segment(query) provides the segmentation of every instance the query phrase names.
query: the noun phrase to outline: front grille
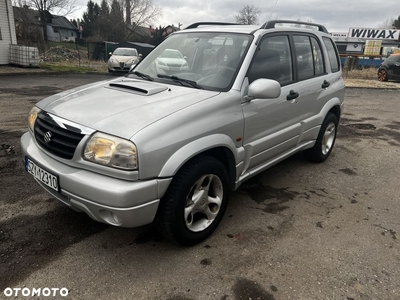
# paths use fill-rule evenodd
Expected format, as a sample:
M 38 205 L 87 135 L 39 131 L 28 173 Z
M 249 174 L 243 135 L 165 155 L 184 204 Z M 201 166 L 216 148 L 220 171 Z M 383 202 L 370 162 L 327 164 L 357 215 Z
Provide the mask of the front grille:
M 66 126 L 67 130 L 61 127 L 47 114 L 41 111 L 37 117 L 34 128 L 35 136 L 36 140 L 40 146 L 49 152 L 59 157 L 66 159 L 71 159 L 73 156 L 77 146 L 84 136 L 79 129 Z
M 170 67 L 181 67 L 182 65 L 183 64 L 170 63 L 166 64 Z

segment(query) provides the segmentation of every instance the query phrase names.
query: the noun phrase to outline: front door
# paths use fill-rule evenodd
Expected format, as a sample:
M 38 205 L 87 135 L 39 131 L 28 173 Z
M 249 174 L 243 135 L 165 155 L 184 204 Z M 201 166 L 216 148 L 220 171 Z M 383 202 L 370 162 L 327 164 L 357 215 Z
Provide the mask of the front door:
M 249 171 L 254 168 L 271 160 L 278 155 L 288 151 L 296 146 L 298 142 L 301 129 L 298 98 L 297 91 L 298 83 L 294 83 L 293 64 L 292 53 L 289 40 L 289 35 L 281 34 L 283 35 L 270 35 L 264 38 L 260 43 L 254 58 L 249 68 L 247 76 L 250 83 L 260 78 L 272 79 L 278 81 L 282 87 L 282 91 L 280 97 L 273 99 L 254 99 L 242 105 L 245 120 L 244 139 L 244 146 L 249 157 L 245 169 Z

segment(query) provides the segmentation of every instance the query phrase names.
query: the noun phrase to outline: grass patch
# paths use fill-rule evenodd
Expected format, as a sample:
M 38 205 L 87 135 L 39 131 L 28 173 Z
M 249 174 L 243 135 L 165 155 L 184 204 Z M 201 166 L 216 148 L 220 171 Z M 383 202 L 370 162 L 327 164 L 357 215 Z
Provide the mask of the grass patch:
M 345 69 L 343 71 L 343 76 L 344 78 L 355 79 L 372 79 L 377 80 L 377 76 L 378 70 L 377 68 L 364 68 L 366 69 L 356 70 L 351 70 L 349 71 Z
M 78 73 L 97 72 L 98 72 L 98 70 L 94 68 L 83 66 L 66 65 L 62 64 L 61 64 L 40 63 L 39 62 L 39 66 L 41 69 L 45 69 L 56 72 L 63 72 Z
M 66 48 L 72 50 L 76 50 L 85 51 L 87 54 L 87 48 L 86 46 L 76 45 L 75 43 L 69 42 L 55 42 L 49 41 L 48 43 L 48 47 L 50 48 L 61 47 Z

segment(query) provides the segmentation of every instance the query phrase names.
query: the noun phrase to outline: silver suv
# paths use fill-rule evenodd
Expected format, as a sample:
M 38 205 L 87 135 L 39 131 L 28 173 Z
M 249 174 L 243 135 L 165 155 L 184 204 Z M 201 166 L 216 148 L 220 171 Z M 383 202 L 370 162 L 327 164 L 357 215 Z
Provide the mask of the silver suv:
M 26 170 L 52 195 L 75 210 L 85 212 L 95 220 L 120 227 L 136 227 L 154 222 L 165 236 L 187 246 L 202 241 L 214 231 L 223 217 L 230 191 L 234 191 L 246 180 L 299 151 L 304 151 L 306 157 L 315 162 L 323 162 L 330 154 L 334 145 L 339 119 L 343 109 L 344 86 L 338 52 L 326 29 L 321 25 L 302 23 L 308 26 L 316 26 L 315 30 L 307 28 L 275 26 L 280 23 L 295 22 L 279 20 L 268 22 L 261 26 L 214 23 L 197 23 L 171 35 L 136 66 L 127 76 L 88 85 L 52 96 L 37 103 L 29 114 L 29 130 L 21 139 Z M 181 61 L 160 59 L 166 49 L 179 51 L 182 55 Z

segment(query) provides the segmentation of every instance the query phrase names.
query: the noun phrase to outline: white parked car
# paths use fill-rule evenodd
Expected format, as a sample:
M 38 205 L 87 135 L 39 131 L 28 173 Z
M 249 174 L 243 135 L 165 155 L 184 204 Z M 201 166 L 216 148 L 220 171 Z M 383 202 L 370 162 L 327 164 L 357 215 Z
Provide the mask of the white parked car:
M 179 50 L 171 49 L 166 49 L 157 57 L 156 62 L 157 69 L 159 73 L 163 71 L 167 73 L 171 71 L 187 71 L 189 70 L 187 61 L 186 60 Z
M 114 72 L 129 71 L 132 65 L 136 65 L 139 61 L 140 55 L 135 48 L 117 48 L 113 53 L 109 53 L 111 56 L 108 61 L 108 72 L 112 73 Z

